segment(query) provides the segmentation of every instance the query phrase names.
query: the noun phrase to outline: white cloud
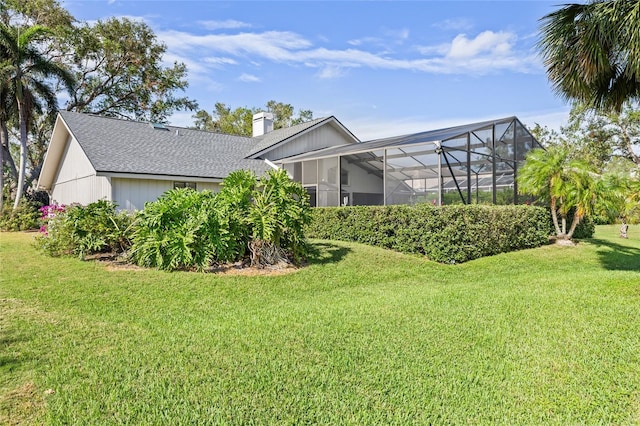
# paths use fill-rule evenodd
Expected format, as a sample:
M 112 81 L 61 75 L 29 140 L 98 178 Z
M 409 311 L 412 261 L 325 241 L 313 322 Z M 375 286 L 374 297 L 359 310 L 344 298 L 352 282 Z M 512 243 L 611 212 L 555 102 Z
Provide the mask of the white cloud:
M 363 48 L 333 49 L 313 46 L 312 42 L 296 33 L 285 31 L 270 31 L 259 33 L 217 34 L 197 35 L 173 30 L 158 33 L 159 37 L 167 44 L 169 52 L 181 52 L 176 56 L 191 58 L 186 62 L 190 70 L 203 73 L 209 67 L 237 64 L 241 62 L 256 63 L 267 61 L 319 68 L 318 78 L 337 78 L 350 68 L 366 67 L 375 69 L 406 70 L 438 74 L 485 74 L 502 70 L 521 72 L 538 71 L 541 67 L 539 59 L 529 52 L 521 52 L 516 49 L 517 36 L 513 33 L 485 31 L 472 38 L 460 33 L 450 42 L 432 46 L 418 46 L 417 50 L 422 53 L 423 57 L 415 57 L 408 53 L 403 56 L 386 52 L 370 52 Z M 409 37 L 408 31 L 400 31 L 398 37 Z M 351 44 L 357 46 L 358 42 L 352 39 Z
M 473 28 L 473 23 L 470 19 L 464 18 L 454 18 L 452 19 L 446 19 L 442 21 L 432 24 L 432 26 L 443 30 L 468 31 Z
M 345 74 L 345 69 L 338 66 L 330 65 L 323 68 L 317 75 L 318 78 L 323 79 L 333 79 L 341 77 Z
M 239 62 L 231 58 L 225 57 L 206 57 L 202 59 L 206 63 L 214 66 L 231 65 L 235 65 Z
M 498 56 L 505 56 L 511 54 L 511 49 L 515 41 L 516 37 L 514 33 L 500 32 L 484 31 L 472 39 L 467 38 L 465 34 L 460 34 L 455 37 L 451 43 L 447 56 L 451 58 L 471 58 L 483 53 L 487 53 Z
M 244 22 L 230 19 L 230 20 L 219 21 L 213 20 L 197 21 L 197 23 L 206 29 L 210 30 L 225 29 L 231 29 L 248 28 L 252 26 L 251 24 Z
M 385 36 L 390 37 L 396 39 L 397 42 L 401 42 L 408 39 L 410 34 L 410 33 L 409 29 L 404 28 L 402 29 L 393 30 L 395 29 L 389 29 L 384 31 Z
M 256 82 L 260 82 L 261 80 L 260 78 L 254 75 L 244 73 L 238 77 L 238 79 L 239 81 L 252 83 Z

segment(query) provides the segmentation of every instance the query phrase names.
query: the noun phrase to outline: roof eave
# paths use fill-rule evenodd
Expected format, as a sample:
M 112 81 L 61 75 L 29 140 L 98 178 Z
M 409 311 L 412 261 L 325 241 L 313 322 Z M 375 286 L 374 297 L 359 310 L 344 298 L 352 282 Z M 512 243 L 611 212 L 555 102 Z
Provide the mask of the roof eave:
M 282 140 L 274 144 L 255 153 L 250 154 L 247 158 L 252 159 L 258 159 L 260 155 L 265 154 L 272 150 L 289 142 L 294 139 L 312 131 L 323 125 L 331 123 L 335 123 L 337 130 L 355 142 L 353 143 L 360 143 L 360 140 L 350 131 L 334 116 L 331 116 L 305 129 Z

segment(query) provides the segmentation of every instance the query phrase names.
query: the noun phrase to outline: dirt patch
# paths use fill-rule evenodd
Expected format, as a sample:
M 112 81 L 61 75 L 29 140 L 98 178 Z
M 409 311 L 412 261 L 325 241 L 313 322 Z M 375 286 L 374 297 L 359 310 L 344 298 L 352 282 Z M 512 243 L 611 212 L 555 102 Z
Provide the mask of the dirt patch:
M 7 425 L 22 425 L 33 424 L 36 417 L 41 413 L 45 406 L 45 392 L 39 391 L 34 383 L 28 382 L 0 396 L 0 424 Z
M 219 275 L 231 275 L 254 276 L 266 276 L 283 275 L 295 272 L 299 270 L 299 268 L 290 265 L 274 267 L 275 268 L 258 268 L 252 267 L 242 262 L 236 262 L 238 263 L 218 265 L 209 269 L 209 272 Z
M 246 261 L 226 264 L 216 265 L 209 268 L 206 272 L 218 275 L 231 276 L 275 276 L 289 274 L 298 271 L 300 268 L 289 265 L 283 265 L 272 268 L 259 268 L 251 267 Z M 95 260 L 104 265 L 107 271 L 144 271 L 149 269 L 118 260 L 110 260 L 107 256 L 103 256 L 95 259 L 90 259 L 86 258 L 86 260 Z

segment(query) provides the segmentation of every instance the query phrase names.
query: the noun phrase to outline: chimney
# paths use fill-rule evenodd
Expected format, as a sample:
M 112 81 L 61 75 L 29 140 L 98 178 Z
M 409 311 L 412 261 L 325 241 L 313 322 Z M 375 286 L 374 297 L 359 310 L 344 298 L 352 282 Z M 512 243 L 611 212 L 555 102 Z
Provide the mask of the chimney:
M 273 114 L 265 112 L 259 112 L 253 116 L 253 137 L 261 136 L 273 130 Z

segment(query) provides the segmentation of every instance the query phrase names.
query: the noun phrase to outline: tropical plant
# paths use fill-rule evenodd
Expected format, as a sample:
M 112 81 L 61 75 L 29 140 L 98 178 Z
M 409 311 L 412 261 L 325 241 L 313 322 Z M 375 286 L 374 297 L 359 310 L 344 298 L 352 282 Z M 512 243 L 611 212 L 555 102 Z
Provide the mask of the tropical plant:
M 252 239 L 250 245 L 252 266 L 262 267 L 290 261 L 298 262 L 306 253 L 306 248 L 304 236 L 304 227 L 311 221 L 309 197 L 305 189 L 298 183 L 291 180 L 284 169 L 270 170 L 267 175 L 260 180 L 260 188 L 255 194 L 250 208 L 249 219 L 252 229 Z
M 640 98 L 640 8 L 638 0 L 608 0 L 606 1 L 591 1 L 585 4 L 568 4 L 542 18 L 541 37 L 539 45 L 548 76 L 556 92 L 566 99 L 577 100 L 597 109 L 620 111 L 625 101 Z
M 0 44 L 5 54 L 1 65 L 3 84 L 7 85 L 6 89 L 15 96 L 17 108 L 20 133 L 20 162 L 16 196 L 14 208 L 18 207 L 24 188 L 27 157 L 27 138 L 34 111 L 42 108 L 41 101 L 46 104 L 46 110 L 53 111 L 57 110 L 57 99 L 53 90 L 46 80 L 52 78 L 58 78 L 69 90 L 73 83 L 73 78 L 67 70 L 38 51 L 36 45 L 44 38 L 50 36 L 51 32 L 47 28 L 37 25 L 26 28 L 14 27 L 0 23 Z M 5 108 L 4 103 L 0 107 Z
M 525 163 L 518 173 L 518 189 L 521 194 L 532 195 L 549 203 L 553 224 L 558 240 L 570 240 L 580 220 L 586 216 L 592 213 L 597 194 L 595 173 L 590 165 L 583 161 L 571 158 L 567 148 L 560 146 L 553 146 L 546 149 L 533 149 L 527 155 Z M 569 229 L 567 231 L 567 217 L 573 208 L 574 212 Z
M 43 227 L 41 227 L 41 234 L 36 240 L 36 246 L 52 256 L 73 255 L 83 258 L 88 255 L 99 253 L 107 253 L 120 254 L 127 250 L 130 245 L 130 238 L 131 228 L 133 217 L 126 212 L 116 212 L 116 206 L 112 201 L 100 200 L 85 206 L 79 205 L 65 206 L 49 205 L 41 208 Z
M 215 258 L 215 245 L 210 240 L 227 234 L 219 230 L 218 216 L 212 202 L 214 195 L 209 191 L 198 192 L 189 188 L 178 188 L 166 192 L 156 202 L 146 203 L 144 210 L 138 214 L 137 221 L 132 238 L 132 245 L 129 256 L 132 261 L 141 266 L 170 270 L 195 268 L 202 270 L 209 266 Z
M 637 223 L 640 219 L 640 179 L 635 170 L 635 165 L 627 160 L 618 160 L 608 165 L 598 183 L 598 191 L 601 195 L 596 206 L 597 212 L 602 216 L 608 218 L 608 223 L 612 223 L 617 220 L 623 223 Z

